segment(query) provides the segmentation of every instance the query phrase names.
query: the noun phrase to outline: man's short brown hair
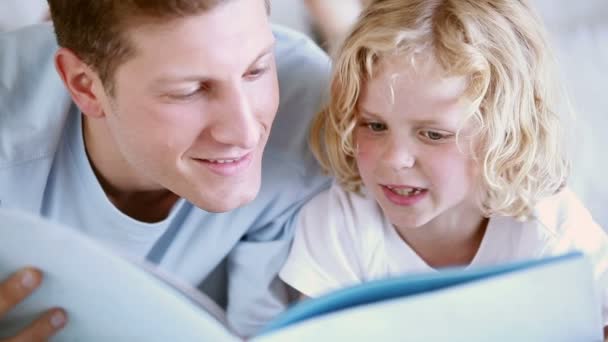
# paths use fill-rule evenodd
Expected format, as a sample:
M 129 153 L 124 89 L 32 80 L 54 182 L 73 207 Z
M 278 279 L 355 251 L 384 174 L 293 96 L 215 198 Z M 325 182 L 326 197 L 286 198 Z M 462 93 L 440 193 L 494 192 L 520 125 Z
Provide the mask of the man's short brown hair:
M 126 30 L 142 21 L 158 20 L 163 21 L 199 14 L 232 0 L 48 0 L 57 39 L 59 45 L 71 50 L 80 58 L 97 72 L 107 91 L 113 94 L 113 76 L 116 69 L 133 55 L 134 49 L 125 35 Z M 268 13 L 270 10 L 270 0 L 264 0 Z

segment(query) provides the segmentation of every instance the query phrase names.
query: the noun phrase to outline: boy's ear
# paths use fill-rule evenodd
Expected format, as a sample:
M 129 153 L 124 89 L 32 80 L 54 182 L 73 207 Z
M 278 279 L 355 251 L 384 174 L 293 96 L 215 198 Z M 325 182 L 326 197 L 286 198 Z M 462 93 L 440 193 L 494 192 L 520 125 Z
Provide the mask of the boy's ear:
M 102 84 L 96 72 L 80 59 L 77 55 L 67 48 L 60 48 L 55 55 L 55 66 L 58 73 L 70 93 L 73 100 L 82 112 L 84 114 L 90 117 L 102 117 L 105 115 L 102 104 L 101 99 L 105 96 Z

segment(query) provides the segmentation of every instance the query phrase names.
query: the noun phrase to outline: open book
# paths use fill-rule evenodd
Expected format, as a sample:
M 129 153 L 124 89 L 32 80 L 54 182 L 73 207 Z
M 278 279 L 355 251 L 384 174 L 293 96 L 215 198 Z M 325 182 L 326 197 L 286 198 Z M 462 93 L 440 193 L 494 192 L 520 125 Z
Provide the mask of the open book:
M 416 341 L 600 341 L 602 330 L 601 315 L 593 283 L 591 264 L 582 254 L 575 253 L 551 258 L 476 269 L 453 269 L 430 274 L 410 275 L 392 279 L 374 281 L 348 288 L 294 305 L 268 325 L 253 341 L 368 340 L 395 341 L 409 340 Z M 35 294 L 0 321 L 0 337 L 8 336 L 38 315 L 39 310 L 59 305 L 68 311 L 69 323 L 54 341 L 238 341 L 242 339 L 230 330 L 221 309 L 201 293 L 177 283 L 151 267 L 135 263 L 106 250 L 79 232 L 21 213 L 0 210 L 0 280 L 24 265 L 34 265 L 45 271 L 45 281 Z

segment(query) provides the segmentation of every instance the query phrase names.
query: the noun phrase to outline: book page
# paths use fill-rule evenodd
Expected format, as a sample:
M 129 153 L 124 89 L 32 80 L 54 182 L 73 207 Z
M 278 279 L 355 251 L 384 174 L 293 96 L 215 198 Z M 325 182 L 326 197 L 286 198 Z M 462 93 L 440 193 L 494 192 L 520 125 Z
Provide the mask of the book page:
M 354 307 L 315 317 L 258 337 L 255 341 L 307 341 L 311 340 L 390 341 L 602 341 L 602 326 L 599 300 L 594 288 L 591 265 L 587 259 L 580 255 L 573 258 L 564 258 L 554 262 L 431 291 Z
M 229 327 L 229 323 L 224 310 L 214 301 L 196 288 L 195 288 L 184 282 L 181 282 L 160 268 L 153 264 L 143 261 L 130 260 L 132 263 L 138 266 L 168 285 L 178 292 L 193 304 L 202 308 L 206 313 L 210 315 L 228 329 Z M 129 261 L 128 257 L 125 258 Z
M 29 215 L 0 209 L 0 280 L 19 269 L 30 264 L 44 270 L 44 283 L 31 297 L 21 304 L 0 322 L 0 337 L 9 336 L 29 322 L 43 310 L 55 306 L 64 307 L 69 315 L 68 324 L 55 338 L 59 341 L 230 341 L 241 340 L 227 329 L 221 310 L 202 294 L 193 295 L 190 290 L 180 291 L 175 289 L 176 282 L 170 280 L 157 270 L 150 273 L 97 244 L 76 230 L 50 223 Z M 212 314 L 201 306 L 211 308 Z M 188 287 L 176 286 L 184 290 Z

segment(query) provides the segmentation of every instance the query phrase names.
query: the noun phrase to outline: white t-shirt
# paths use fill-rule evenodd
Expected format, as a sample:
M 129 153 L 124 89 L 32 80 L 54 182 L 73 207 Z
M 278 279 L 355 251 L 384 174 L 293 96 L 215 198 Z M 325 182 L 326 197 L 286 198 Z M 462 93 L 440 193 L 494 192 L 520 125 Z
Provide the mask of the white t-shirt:
M 279 276 L 288 284 L 308 297 L 316 297 L 322 294 L 342 287 L 376 279 L 414 272 L 435 271 L 402 240 L 373 198 L 347 192 L 335 184 L 329 189 L 319 194 L 303 208 L 297 219 L 295 240 L 288 259 Z M 587 210 L 568 188 L 556 195 L 541 201 L 534 212 L 534 219 L 523 223 L 510 217 L 495 217 L 491 218 L 479 249 L 468 267 L 481 266 L 561 254 L 569 251 L 578 250 L 590 256 L 594 266 L 594 275 L 603 297 L 603 309 L 604 325 L 608 325 L 608 236 L 594 221 Z

